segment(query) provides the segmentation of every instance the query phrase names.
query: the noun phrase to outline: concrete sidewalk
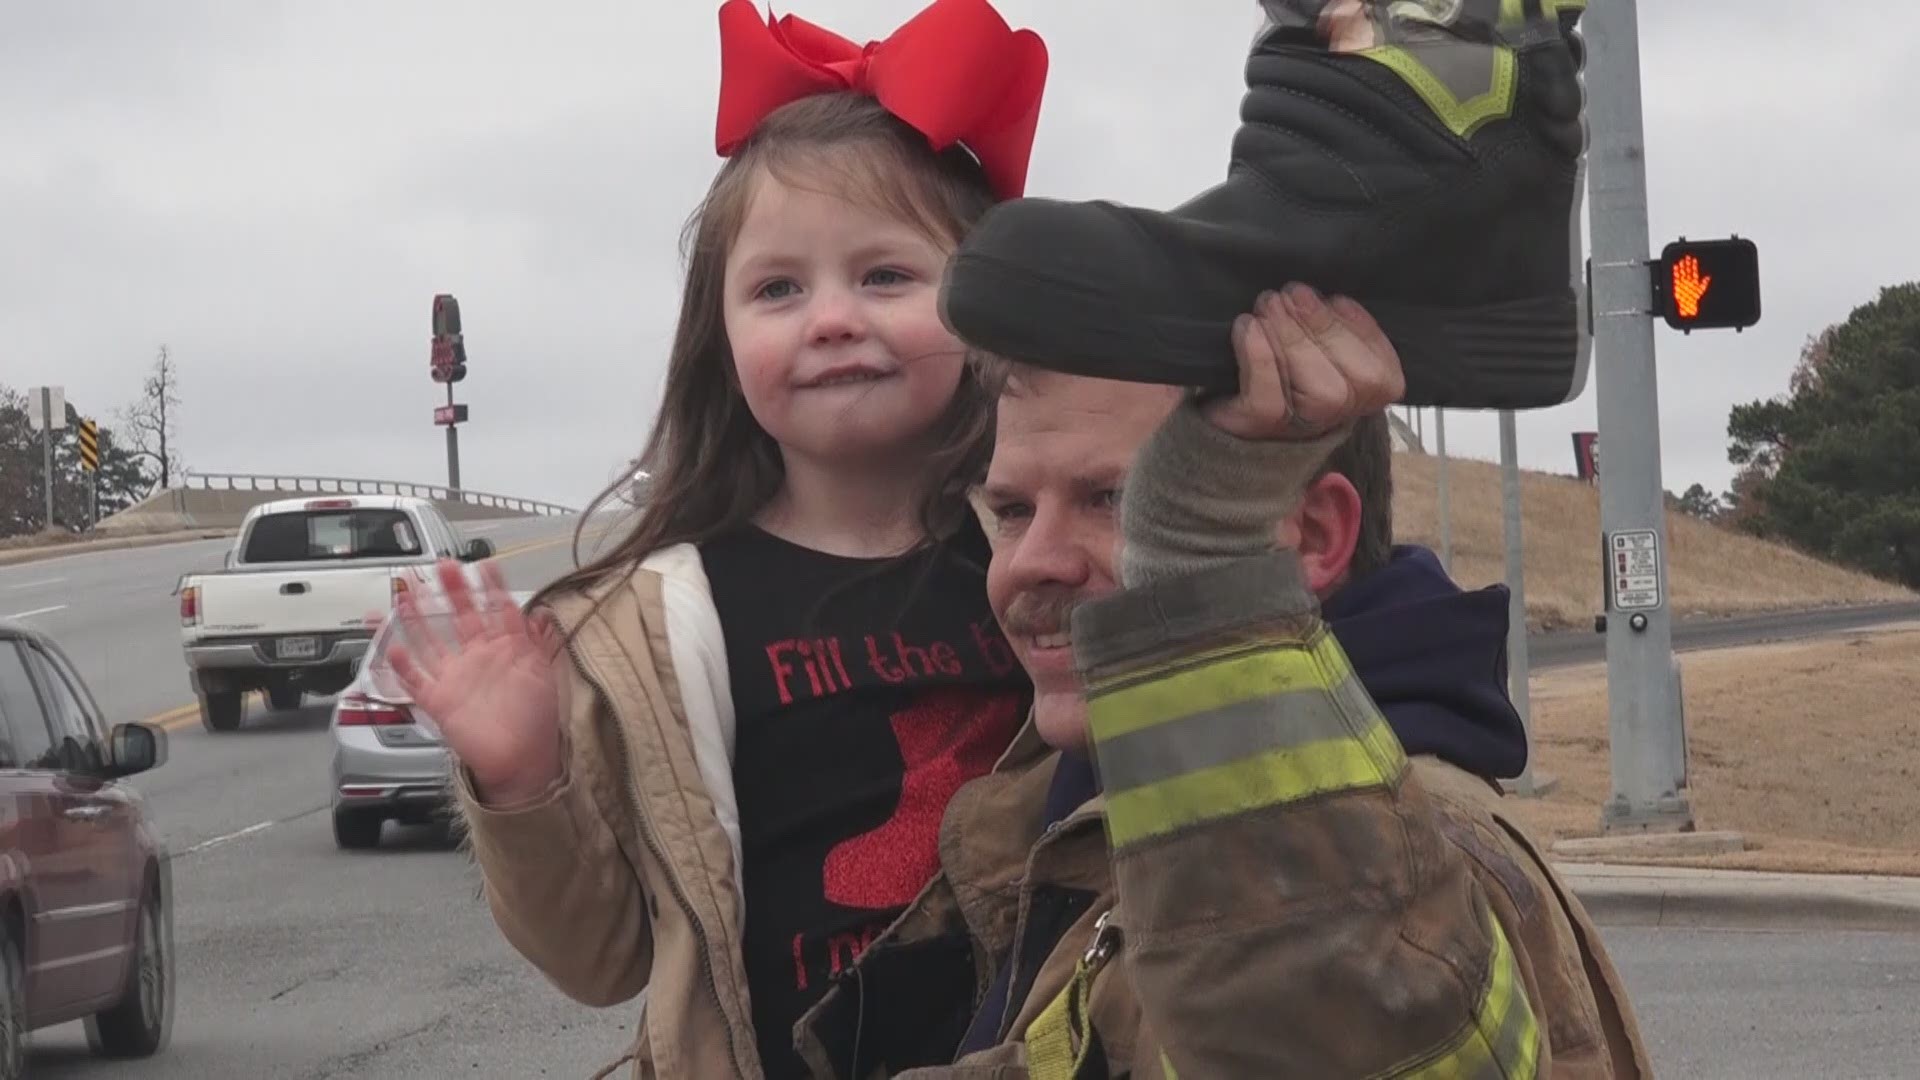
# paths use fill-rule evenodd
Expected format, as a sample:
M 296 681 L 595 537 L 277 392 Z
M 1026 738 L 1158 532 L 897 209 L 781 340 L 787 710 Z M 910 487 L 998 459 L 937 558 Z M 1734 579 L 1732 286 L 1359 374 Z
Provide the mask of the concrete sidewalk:
M 1920 878 L 1850 875 L 1770 873 L 1613 864 L 1559 862 L 1556 869 L 1601 926 L 1615 926 L 1793 930 L 1863 930 L 1920 933 Z

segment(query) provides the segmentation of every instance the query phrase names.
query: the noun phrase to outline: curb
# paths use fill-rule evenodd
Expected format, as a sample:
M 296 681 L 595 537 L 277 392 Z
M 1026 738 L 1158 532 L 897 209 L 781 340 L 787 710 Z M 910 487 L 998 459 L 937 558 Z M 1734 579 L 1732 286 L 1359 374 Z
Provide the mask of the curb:
M 1920 883 L 1874 878 L 1841 878 L 1824 881 L 1781 881 L 1761 876 L 1754 878 L 1653 879 L 1618 875 L 1580 875 L 1563 866 L 1557 869 L 1598 925 L 1641 928 L 1803 931 L 1812 930 L 1920 933 Z
M 7 566 L 104 551 L 125 550 L 191 542 L 201 540 L 229 538 L 234 535 L 234 530 L 202 529 L 167 533 L 130 536 L 117 538 L 50 544 L 28 548 L 0 549 L 0 566 Z

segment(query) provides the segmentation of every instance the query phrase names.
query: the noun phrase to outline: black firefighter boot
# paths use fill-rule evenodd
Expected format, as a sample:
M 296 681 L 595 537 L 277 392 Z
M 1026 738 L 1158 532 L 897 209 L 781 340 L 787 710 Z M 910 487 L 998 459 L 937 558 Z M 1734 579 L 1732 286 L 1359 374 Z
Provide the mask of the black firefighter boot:
M 1401 356 L 1409 405 L 1512 410 L 1550 406 L 1575 398 L 1584 387 L 1589 347 L 1574 286 L 1585 131 L 1578 22 L 1585 0 L 1262 0 L 1267 20 L 1255 42 L 1227 180 L 1171 211 L 1155 212 L 1108 203 L 1021 199 L 998 205 L 977 225 L 949 263 L 940 302 L 946 324 L 968 344 L 1002 356 L 1073 374 L 1231 391 L 1238 384 L 1230 328 L 1263 291 L 1298 282 L 1357 299 L 1379 320 Z

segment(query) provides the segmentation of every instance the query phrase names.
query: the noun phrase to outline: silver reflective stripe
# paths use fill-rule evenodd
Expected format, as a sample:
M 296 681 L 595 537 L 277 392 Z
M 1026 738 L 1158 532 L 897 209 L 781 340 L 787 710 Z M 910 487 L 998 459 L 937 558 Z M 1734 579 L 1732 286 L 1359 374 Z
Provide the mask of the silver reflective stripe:
M 1367 720 L 1359 720 L 1359 731 L 1349 722 L 1336 697 L 1316 688 L 1257 698 L 1131 732 L 1099 743 L 1098 752 L 1101 788 L 1109 797 L 1131 789 L 1272 752 L 1330 740 L 1352 739 L 1367 729 Z M 1372 710 L 1353 714 L 1364 719 Z

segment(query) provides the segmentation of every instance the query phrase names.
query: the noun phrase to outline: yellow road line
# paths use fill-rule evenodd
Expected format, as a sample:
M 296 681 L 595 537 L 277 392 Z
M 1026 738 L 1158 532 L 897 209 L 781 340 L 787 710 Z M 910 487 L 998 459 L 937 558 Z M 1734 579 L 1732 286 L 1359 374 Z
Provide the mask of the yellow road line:
M 198 722 L 199 707 L 197 702 L 178 706 L 147 718 L 143 722 L 168 731 L 174 731 L 192 726 Z M 569 533 L 564 536 L 529 541 L 510 546 L 495 553 L 492 560 L 500 560 L 573 542 L 573 535 Z M 604 530 L 582 537 L 586 541 L 594 540 L 605 534 Z
M 492 559 L 497 560 L 571 543 L 575 536 L 570 532 L 564 536 L 528 541 L 509 546 L 496 552 Z M 585 547 L 593 541 L 600 539 L 609 530 L 600 530 L 584 534 L 581 538 Z
M 157 715 L 146 720 L 146 723 L 171 731 L 187 726 L 197 719 L 198 704 L 187 704 Z

